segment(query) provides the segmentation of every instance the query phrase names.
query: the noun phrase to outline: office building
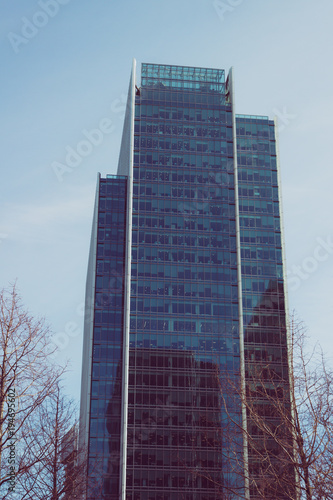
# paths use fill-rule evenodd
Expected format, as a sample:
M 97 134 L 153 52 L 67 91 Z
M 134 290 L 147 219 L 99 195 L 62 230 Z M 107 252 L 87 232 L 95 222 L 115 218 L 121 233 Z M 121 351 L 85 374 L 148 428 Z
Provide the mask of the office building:
M 134 61 L 130 84 L 117 175 L 98 176 L 87 281 L 82 383 L 80 440 L 88 449 L 89 469 L 87 499 L 156 500 L 208 500 L 246 498 L 287 498 L 294 487 L 292 470 L 276 458 L 283 452 L 272 439 L 265 440 L 244 399 L 245 393 L 259 409 L 265 406 L 268 419 L 280 424 L 279 418 L 271 415 L 272 403 L 257 389 L 264 377 L 267 389 L 282 395 L 288 413 L 289 379 L 281 206 L 279 200 L 276 124 L 266 116 L 235 115 L 232 69 L 226 77 L 225 70 L 150 64 L 142 64 L 141 81 L 137 81 Z M 276 474 L 292 477 L 287 487 L 276 482 Z

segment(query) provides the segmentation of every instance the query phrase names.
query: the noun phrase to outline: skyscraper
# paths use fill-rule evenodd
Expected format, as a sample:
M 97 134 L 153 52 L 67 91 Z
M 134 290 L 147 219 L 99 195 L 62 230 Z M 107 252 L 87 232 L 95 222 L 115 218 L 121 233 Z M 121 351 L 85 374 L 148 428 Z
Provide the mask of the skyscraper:
M 88 448 L 89 472 L 87 499 L 158 500 L 210 500 L 226 498 L 288 498 L 294 484 L 276 492 L 278 474 L 293 475 L 293 471 L 275 459 L 282 452 L 273 440 L 265 441 L 244 398 L 245 393 L 258 410 L 265 408 L 266 420 L 277 426 L 281 423 L 273 411 L 267 394 L 284 394 L 283 403 L 288 413 L 289 370 L 282 232 L 278 180 L 278 163 L 275 123 L 266 116 L 235 115 L 232 69 L 226 78 L 224 70 L 151 64 L 142 64 L 141 83 L 136 82 L 134 61 L 130 84 L 117 174 L 98 179 L 87 280 L 82 382 L 80 442 Z M 263 379 L 266 393 L 258 391 Z

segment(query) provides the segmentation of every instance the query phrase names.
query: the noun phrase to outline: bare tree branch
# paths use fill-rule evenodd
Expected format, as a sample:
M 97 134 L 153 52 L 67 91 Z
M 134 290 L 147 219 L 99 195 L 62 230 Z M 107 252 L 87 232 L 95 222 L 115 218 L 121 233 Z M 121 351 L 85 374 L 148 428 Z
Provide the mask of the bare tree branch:
M 33 318 L 31 314 L 24 309 L 15 285 L 7 289 L 1 289 L 0 294 L 0 467 L 0 491 L 2 499 L 15 490 L 14 486 L 19 480 L 21 476 L 28 474 L 30 469 L 36 466 L 37 458 L 32 459 L 25 447 L 25 442 L 28 437 L 35 414 L 40 410 L 50 396 L 54 394 L 57 384 L 66 368 L 50 363 L 50 357 L 54 352 L 50 338 L 51 332 L 44 320 Z

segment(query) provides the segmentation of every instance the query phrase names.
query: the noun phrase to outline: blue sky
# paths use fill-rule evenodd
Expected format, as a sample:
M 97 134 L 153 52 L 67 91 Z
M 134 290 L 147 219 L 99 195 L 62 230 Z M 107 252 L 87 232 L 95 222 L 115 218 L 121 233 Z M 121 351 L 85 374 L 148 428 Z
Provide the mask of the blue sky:
M 82 310 L 95 188 L 97 172 L 115 174 L 121 137 L 124 104 L 133 57 L 137 59 L 138 77 L 141 62 L 224 68 L 235 67 L 236 113 L 278 116 L 280 125 L 280 153 L 287 261 L 290 279 L 289 304 L 306 323 L 313 341 L 320 341 L 327 356 L 332 356 L 333 346 L 331 327 L 333 320 L 333 231 L 331 217 L 333 211 L 331 141 L 333 107 L 332 86 L 332 63 L 333 33 L 331 27 L 333 5 L 330 0 L 278 0 L 171 0 L 165 1 L 51 0 L 3 2 L 0 8 L 1 56 L 3 70 L 0 77 L 2 104 L 1 136 L 3 164 L 1 178 L 0 257 L 0 285 L 4 286 L 16 279 L 25 303 L 34 314 L 46 316 L 61 347 L 58 359 L 70 359 L 72 372 L 68 378 L 68 392 L 79 397 L 82 339 Z M 91 130 L 100 127 L 102 122 L 108 124 L 107 130 L 72 170 L 57 176 L 54 168 L 55 162 L 65 163 L 66 154 L 76 148 Z

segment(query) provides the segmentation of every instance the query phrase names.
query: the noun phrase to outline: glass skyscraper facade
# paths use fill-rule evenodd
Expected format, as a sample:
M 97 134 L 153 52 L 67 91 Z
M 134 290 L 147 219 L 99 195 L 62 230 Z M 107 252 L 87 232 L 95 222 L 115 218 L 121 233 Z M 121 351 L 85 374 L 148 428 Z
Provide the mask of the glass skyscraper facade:
M 287 395 L 289 380 L 284 279 L 275 124 L 266 117 L 235 115 L 232 70 L 226 78 L 224 70 L 148 64 L 143 64 L 140 85 L 135 82 L 135 62 L 131 78 L 117 175 L 98 179 L 87 281 L 81 405 L 81 442 L 88 450 L 89 473 L 87 499 L 158 500 L 215 500 L 223 498 L 259 498 L 259 483 L 268 473 L 262 466 L 263 452 L 257 445 L 262 439 L 242 397 L 247 392 L 255 393 L 256 374 L 270 373 L 270 383 Z M 274 484 L 264 484 L 268 498 L 290 498 L 286 496 L 273 497 Z M 258 408 L 267 403 L 261 395 L 251 399 Z

